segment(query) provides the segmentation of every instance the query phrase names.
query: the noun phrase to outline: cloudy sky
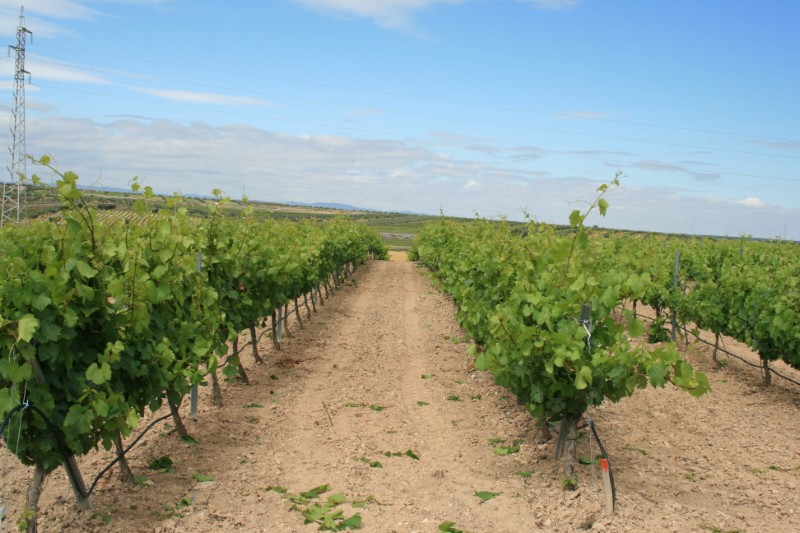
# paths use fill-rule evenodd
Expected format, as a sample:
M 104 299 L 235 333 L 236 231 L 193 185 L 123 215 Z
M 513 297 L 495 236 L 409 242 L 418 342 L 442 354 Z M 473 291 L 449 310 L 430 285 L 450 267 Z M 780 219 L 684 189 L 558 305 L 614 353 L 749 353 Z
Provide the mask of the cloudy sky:
M 125 188 L 136 175 L 160 193 L 206 194 L 219 187 L 229 195 L 267 201 L 339 202 L 373 209 L 521 219 L 524 209 L 540 221 L 561 223 L 619 170 L 625 174 L 622 188 L 611 194 L 608 218 L 589 221 L 607 227 L 708 234 L 800 238 L 800 71 L 798 66 L 800 3 L 795 0 L 652 0 L 274 0 L 270 2 L 191 0 L 28 0 L 25 25 L 34 34 L 27 46 L 27 149 L 33 155 L 52 154 L 61 169 L 77 171 L 83 183 Z M 0 59 L 0 120 L 11 126 L 14 57 Z M 15 45 L 21 4 L 0 0 L 0 36 Z M 0 127 L 4 145 L 11 143 L 6 127 Z

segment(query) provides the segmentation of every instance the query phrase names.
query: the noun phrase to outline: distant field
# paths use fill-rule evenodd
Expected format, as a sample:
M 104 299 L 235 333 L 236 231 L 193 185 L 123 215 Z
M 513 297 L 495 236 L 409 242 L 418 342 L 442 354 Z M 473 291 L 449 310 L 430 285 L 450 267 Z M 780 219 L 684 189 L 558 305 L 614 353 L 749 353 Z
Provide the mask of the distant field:
M 394 249 L 408 249 L 411 245 L 414 237 L 425 224 L 441 218 L 437 216 L 365 211 L 350 211 L 331 208 L 299 206 L 250 201 L 249 205 L 253 208 L 255 217 L 271 218 L 285 220 L 298 220 L 310 218 L 326 219 L 341 216 L 345 216 L 355 221 L 364 223 L 380 233 L 385 244 Z M 137 217 L 132 213 L 136 200 L 141 197 L 136 193 L 104 192 L 85 189 L 82 191 L 85 203 L 98 211 L 100 220 L 109 220 L 117 218 L 129 219 Z M 57 216 L 61 210 L 61 202 L 54 190 L 48 187 L 28 186 L 26 192 L 27 218 L 33 218 Z M 208 198 L 182 197 L 182 205 L 194 216 L 203 217 L 207 215 L 209 207 L 214 200 Z M 166 207 L 168 197 L 157 196 L 148 201 L 148 209 L 155 210 Z M 236 216 L 241 212 L 242 204 L 238 201 L 231 201 L 222 209 L 230 216 Z
M 289 205 L 264 202 L 250 201 L 249 206 L 253 208 L 255 217 L 288 220 L 299 220 L 311 218 L 324 219 L 343 216 L 370 226 L 380 233 L 384 243 L 391 248 L 404 250 L 410 247 L 416 234 L 428 223 L 443 219 L 439 216 L 369 211 L 340 210 L 332 208 Z M 106 192 L 84 189 L 82 192 L 85 204 L 98 210 L 100 220 L 110 220 L 116 218 L 132 219 L 142 216 L 133 214 L 134 204 L 141 195 L 134 193 Z M 59 214 L 63 205 L 54 190 L 48 187 L 28 185 L 26 189 L 27 218 L 50 217 Z M 210 206 L 216 201 L 210 198 L 182 197 L 181 205 L 187 209 L 192 216 L 206 217 Z M 148 207 L 154 211 L 166 207 L 169 196 L 156 196 L 148 201 Z M 238 216 L 242 208 L 241 201 L 229 201 L 222 210 L 229 216 Z M 620 232 L 630 234 L 648 234 L 648 232 L 621 230 L 611 230 L 598 228 L 593 230 L 602 234 L 612 234 Z M 442 217 L 446 219 L 467 222 L 475 219 L 456 217 Z M 556 226 L 557 231 L 573 231 L 567 226 Z M 525 231 L 525 223 L 509 222 Z

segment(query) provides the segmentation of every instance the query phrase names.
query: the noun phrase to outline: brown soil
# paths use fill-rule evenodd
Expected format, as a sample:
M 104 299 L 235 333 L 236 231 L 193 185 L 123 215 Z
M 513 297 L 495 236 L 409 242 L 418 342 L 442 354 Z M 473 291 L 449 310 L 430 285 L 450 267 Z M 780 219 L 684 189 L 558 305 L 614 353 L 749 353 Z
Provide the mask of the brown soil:
M 617 513 L 605 517 L 599 467 L 578 465 L 579 490 L 564 491 L 560 467 L 551 460 L 554 442 L 538 445 L 533 420 L 486 374 L 471 369 L 465 336 L 454 321 L 454 305 L 434 289 L 419 268 L 393 253 L 393 262 L 372 262 L 361 268 L 300 330 L 294 321 L 279 353 L 265 336 L 258 346 L 267 363 L 258 366 L 245 354 L 251 384 L 223 383 L 224 408 L 212 408 L 208 390 L 201 390 L 199 415 L 191 420 L 183 405 L 187 427 L 200 444 L 190 447 L 161 423 L 129 454 L 135 475 L 149 477 L 149 484 L 125 488 L 113 473 L 102 480 L 92 497 L 94 511 L 78 512 L 61 468 L 50 476 L 41 499 L 40 531 L 216 531 L 313 532 L 319 527 L 306 523 L 285 496 L 267 488 L 280 485 L 295 494 L 325 484 L 351 498 L 375 498 L 360 510 L 342 504 L 346 516 L 360 512 L 365 532 L 433 532 L 447 519 L 464 531 L 492 533 L 542 531 L 800 531 L 800 429 L 800 388 L 776 378 L 771 389 L 760 388 L 758 371 L 733 360 L 726 369 L 715 370 L 706 346 L 690 345 L 687 356 L 709 374 L 714 391 L 698 400 L 671 387 L 638 391 L 635 397 L 590 411 L 612 462 L 618 494 Z M 4 451 L 4 500 L 11 520 L 19 516 L 30 473 Z M 87 483 L 111 458 L 103 451 L 79 459 Z M 174 473 L 159 473 L 146 467 L 153 458 L 165 455 L 175 461 Z M 521 441 L 519 452 L 500 457 L 489 440 Z M 597 443 L 584 436 L 579 443 L 579 456 L 598 455 Z M 500 493 L 486 502 L 475 496 L 476 490 Z M 382 454 L 411 451 L 420 459 Z M 197 482 L 193 474 L 207 474 L 213 481 Z M 781 369 L 799 380 L 798 372 Z M 175 509 L 183 498 L 189 506 Z M 528 479 L 516 473 L 533 471 Z

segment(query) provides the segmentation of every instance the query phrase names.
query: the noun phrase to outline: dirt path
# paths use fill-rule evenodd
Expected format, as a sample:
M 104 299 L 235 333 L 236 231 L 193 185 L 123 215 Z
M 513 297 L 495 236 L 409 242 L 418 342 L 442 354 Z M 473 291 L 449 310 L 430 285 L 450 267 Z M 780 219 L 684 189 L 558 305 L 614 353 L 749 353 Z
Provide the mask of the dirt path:
M 213 531 L 318 532 L 315 524 L 307 524 L 285 495 L 267 488 L 280 486 L 295 494 L 323 485 L 351 499 L 375 498 L 362 509 L 340 504 L 345 516 L 360 512 L 363 532 L 433 532 L 447 519 L 461 530 L 490 533 L 540 531 L 800 531 L 800 444 L 800 393 L 782 383 L 766 391 L 757 385 L 758 375 L 733 363 L 725 370 L 713 370 L 706 350 L 692 346 L 689 355 L 709 372 L 714 393 L 698 400 L 673 389 L 639 391 L 635 398 L 591 411 L 614 464 L 619 498 L 616 517 L 604 517 L 598 469 L 585 465 L 579 467 L 580 489 L 564 492 L 559 468 L 551 460 L 553 443 L 538 446 L 532 420 L 488 375 L 470 369 L 466 338 L 454 321 L 454 308 L 412 263 L 395 261 L 368 263 L 314 315 L 303 331 L 293 322 L 282 351 L 275 352 L 265 337 L 259 347 L 268 362 L 257 366 L 245 355 L 252 385 L 224 384 L 225 407 L 213 409 L 203 389 L 199 417 L 187 420 L 189 431 L 200 442 L 195 447 L 181 441 L 164 426 L 150 433 L 132 454 L 132 469 L 150 481 L 130 490 L 114 478 L 103 479 L 93 498 L 95 513 L 78 513 L 70 503 L 71 495 L 60 470 L 52 476 L 42 497 L 41 531 Z M 11 464 L 11 514 L 22 497 L 27 471 Z M 105 451 L 81 459 L 81 468 L 88 479 L 110 459 Z M 146 467 L 151 460 L 165 455 L 174 460 L 174 473 L 159 473 Z M 597 444 L 584 436 L 578 445 L 581 457 L 597 453 Z M 520 443 L 518 453 L 496 455 L 492 448 Z M 486 490 L 500 495 L 483 503 L 474 493 Z

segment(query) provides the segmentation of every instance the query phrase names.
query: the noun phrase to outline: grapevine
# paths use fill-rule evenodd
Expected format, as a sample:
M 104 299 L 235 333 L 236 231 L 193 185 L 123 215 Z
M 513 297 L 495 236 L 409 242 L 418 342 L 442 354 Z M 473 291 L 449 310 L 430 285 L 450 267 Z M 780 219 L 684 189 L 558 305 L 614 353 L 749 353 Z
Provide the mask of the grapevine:
M 574 437 L 579 419 L 590 406 L 598 405 L 606 399 L 617 401 L 650 384 L 662 388 L 668 381 L 697 396 L 709 390 L 707 378 L 683 360 L 671 342 L 653 348 L 632 344 L 629 339 L 643 333 L 642 323 L 625 310 L 623 321 L 616 320 L 614 312 L 625 300 L 642 299 L 655 286 L 649 276 L 604 267 L 583 225 L 589 213 L 597 208 L 603 216 L 608 206 L 604 196 L 609 187 L 619 184 L 617 179 L 598 188 L 598 198 L 584 211 L 575 210 L 570 216 L 571 235 L 558 235 L 551 226 L 530 223 L 524 236 L 514 234 L 507 224 L 484 221 L 463 225 L 441 221 L 420 235 L 414 251 L 420 261 L 431 267 L 443 289 L 452 295 L 459 307 L 458 318 L 482 348 L 474 350 L 477 368 L 493 372 L 497 383 L 509 389 L 534 417 L 562 422 L 561 443 L 568 447 L 563 454 L 566 475 L 571 478 L 575 459 Z

